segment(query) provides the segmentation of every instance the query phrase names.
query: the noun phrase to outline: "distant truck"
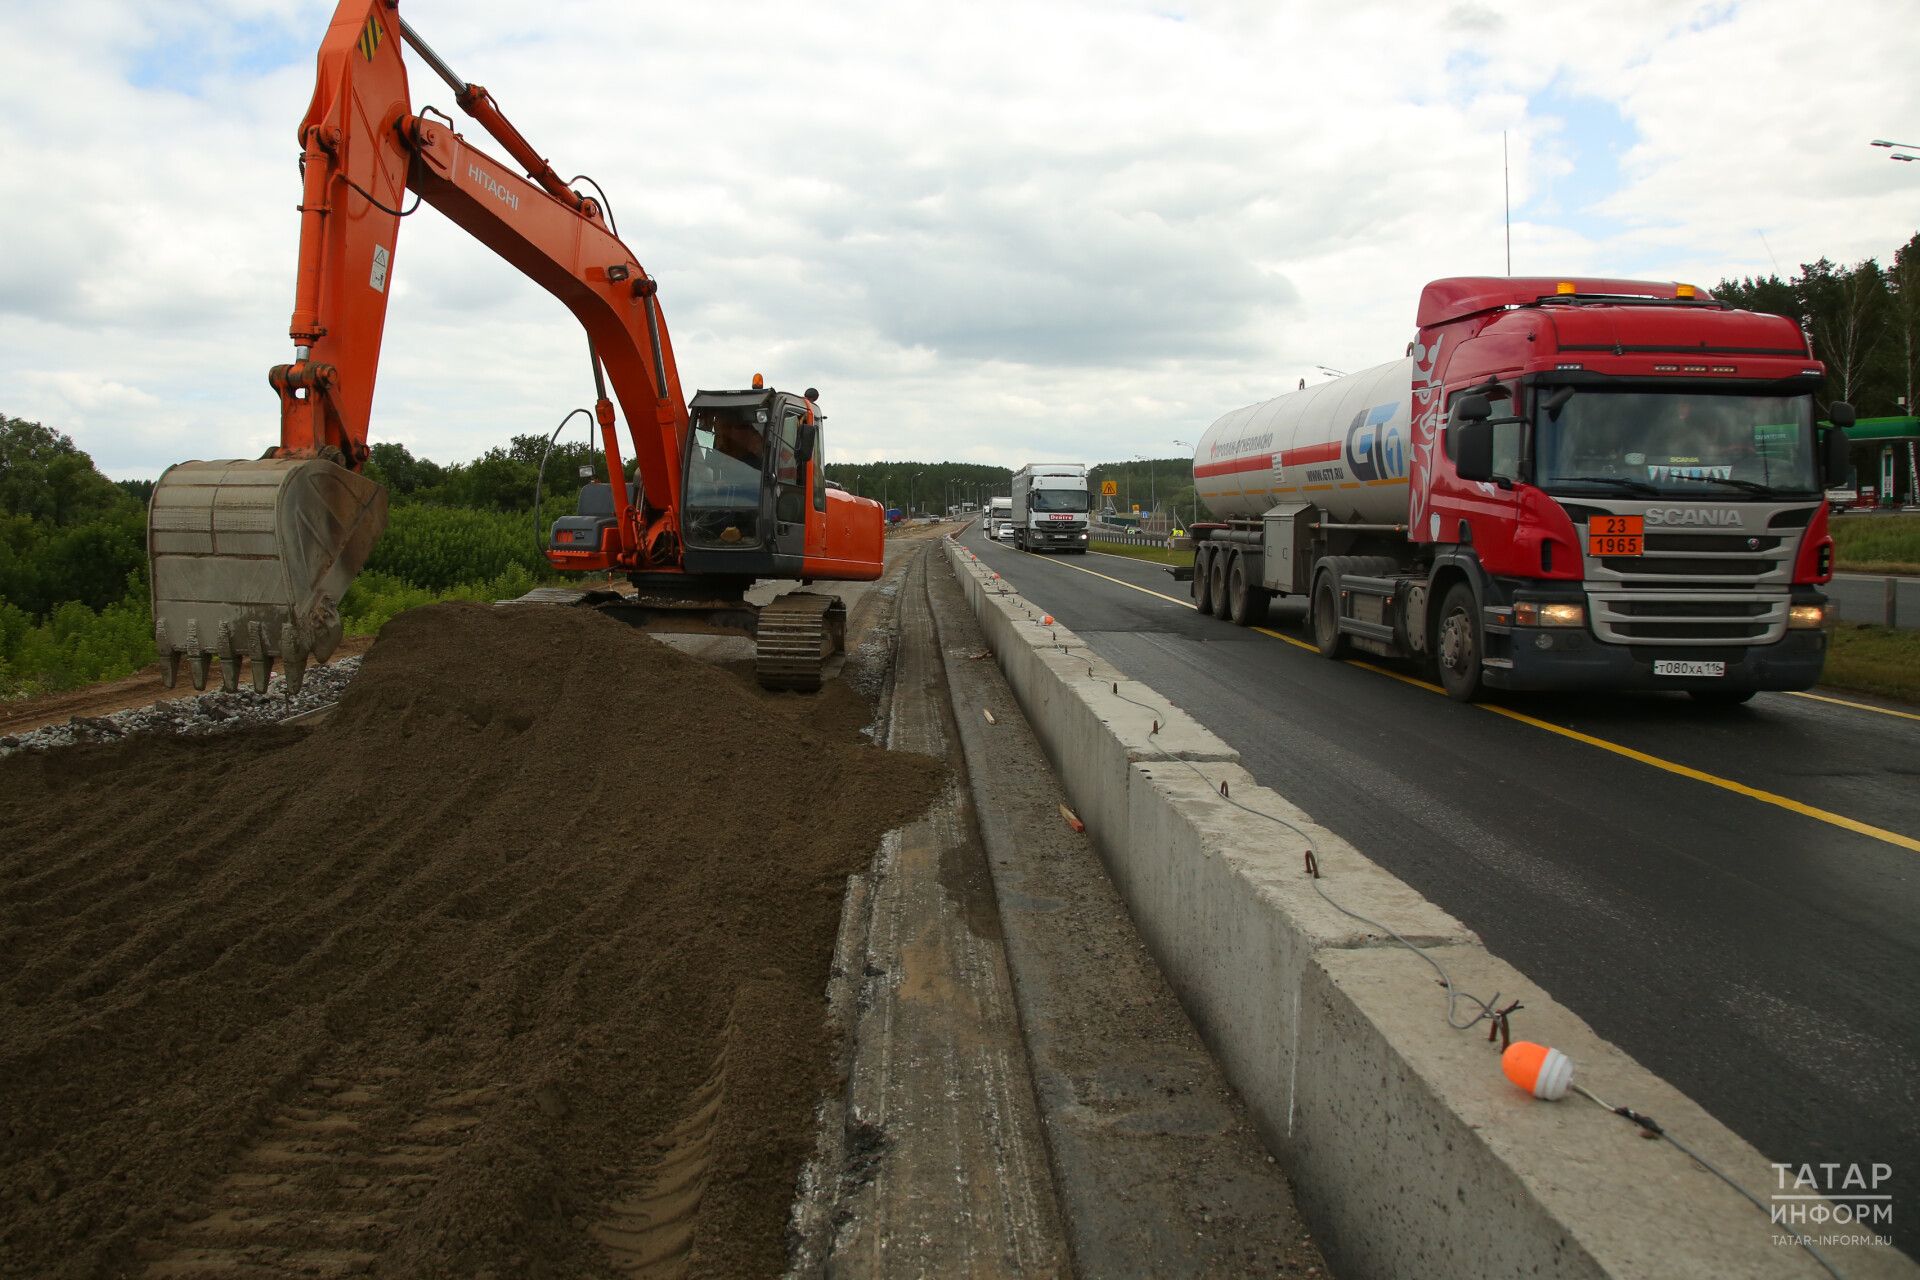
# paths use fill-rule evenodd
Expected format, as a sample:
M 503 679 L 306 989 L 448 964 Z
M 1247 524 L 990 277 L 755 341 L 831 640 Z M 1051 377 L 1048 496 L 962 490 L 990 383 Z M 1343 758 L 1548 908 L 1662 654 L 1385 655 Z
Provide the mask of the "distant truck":
M 1819 680 L 1826 650 L 1824 593 L 1834 562 L 1825 489 L 1847 475 L 1850 405 L 1831 403 L 1826 431 L 1814 416 L 1823 371 L 1793 320 L 1737 310 L 1688 285 L 1608 279 L 1449 278 L 1429 283 L 1419 299 L 1416 337 L 1405 358 L 1225 414 L 1199 438 L 1193 471 L 1197 494 L 1216 519 L 1189 527 L 1195 546 L 1191 594 L 1199 611 L 1255 626 L 1275 595 L 1306 596 L 1313 645 L 1329 658 L 1353 649 L 1428 662 L 1451 697 L 1472 701 L 1485 689 L 1683 690 L 1706 703 L 1741 703 L 1760 690 L 1806 690 Z
M 994 497 L 989 500 L 985 518 L 985 531 L 990 538 L 1000 538 L 1002 527 L 1009 523 L 1011 517 L 1012 497 Z
M 1082 464 L 1062 463 L 1050 464 L 1032 463 L 1012 473 L 1010 515 L 1014 543 L 1020 550 L 1056 550 L 1086 553 L 1088 545 L 1089 492 L 1086 467 Z

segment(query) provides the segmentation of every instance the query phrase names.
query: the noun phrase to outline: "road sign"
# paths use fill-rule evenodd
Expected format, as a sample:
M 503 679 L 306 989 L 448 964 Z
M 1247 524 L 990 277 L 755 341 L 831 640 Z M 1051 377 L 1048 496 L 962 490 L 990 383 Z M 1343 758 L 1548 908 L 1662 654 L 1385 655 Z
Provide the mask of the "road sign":
M 1118 486 L 1117 481 L 1111 480 L 1105 480 L 1101 482 L 1101 492 L 1103 496 L 1115 496 L 1118 492 Z

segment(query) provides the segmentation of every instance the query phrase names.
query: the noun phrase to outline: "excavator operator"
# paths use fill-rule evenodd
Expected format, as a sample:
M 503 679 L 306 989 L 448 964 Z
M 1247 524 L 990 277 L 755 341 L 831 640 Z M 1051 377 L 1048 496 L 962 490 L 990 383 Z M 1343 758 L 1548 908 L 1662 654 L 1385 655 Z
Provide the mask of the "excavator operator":
M 764 441 L 759 431 L 750 423 L 741 418 L 722 418 L 716 425 L 715 447 L 720 453 L 749 465 L 757 472 L 762 468 L 764 457 Z

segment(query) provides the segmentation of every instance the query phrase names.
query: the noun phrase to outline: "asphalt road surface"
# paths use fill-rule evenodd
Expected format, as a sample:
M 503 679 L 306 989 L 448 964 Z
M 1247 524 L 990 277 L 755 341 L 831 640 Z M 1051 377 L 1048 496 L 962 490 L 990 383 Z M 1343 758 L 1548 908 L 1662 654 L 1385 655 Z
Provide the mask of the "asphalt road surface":
M 1823 589 L 1831 600 L 1835 615 L 1847 621 L 1880 624 L 1886 621 L 1885 596 L 1887 577 L 1883 575 L 1840 573 Z M 1895 625 L 1905 629 L 1920 629 L 1920 578 L 1902 577 L 1893 579 L 1895 590 Z
M 974 527 L 963 539 L 1018 590 L 1129 675 L 1150 685 L 1238 750 L 1251 773 L 1481 934 L 1488 947 L 1777 1161 L 1891 1164 L 1892 1238 L 1911 1254 L 1920 1240 L 1920 711 L 1849 696 L 1766 694 L 1735 710 L 1704 708 L 1683 695 L 1510 695 L 1474 707 L 1451 702 L 1409 664 L 1326 661 L 1300 640 L 1303 604 L 1277 601 L 1267 631 L 1242 629 L 1192 611 L 1183 585 L 1152 563 L 1105 555 L 1032 556 L 989 541 Z

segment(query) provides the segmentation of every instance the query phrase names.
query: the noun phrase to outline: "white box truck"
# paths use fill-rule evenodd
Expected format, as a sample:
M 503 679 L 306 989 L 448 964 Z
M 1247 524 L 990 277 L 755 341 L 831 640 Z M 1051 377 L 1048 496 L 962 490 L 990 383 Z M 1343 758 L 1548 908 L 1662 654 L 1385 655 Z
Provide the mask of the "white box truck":
M 1089 491 L 1085 464 L 1034 464 L 1025 466 L 1013 474 L 1010 503 L 1014 545 L 1023 550 L 1055 550 L 1085 553 L 1088 548 Z
M 985 519 L 985 530 L 989 538 L 999 539 L 1010 521 L 1012 501 L 1011 497 L 992 497 L 989 501 Z

